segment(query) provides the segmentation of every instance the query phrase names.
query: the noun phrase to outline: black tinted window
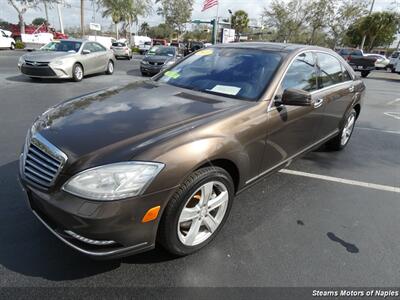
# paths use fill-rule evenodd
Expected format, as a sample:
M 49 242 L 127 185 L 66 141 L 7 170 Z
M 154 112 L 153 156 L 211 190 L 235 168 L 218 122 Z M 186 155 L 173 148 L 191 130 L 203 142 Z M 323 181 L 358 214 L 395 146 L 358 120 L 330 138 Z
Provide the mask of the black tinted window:
M 315 65 L 314 57 L 312 53 L 308 52 L 299 55 L 293 62 L 289 68 L 283 80 L 282 85 L 283 90 L 290 88 L 294 88 L 299 89 L 306 91 L 312 91 L 317 89 L 317 79 Z
M 397 58 L 399 56 L 400 52 L 394 52 L 391 57 L 393 58 Z
M 317 53 L 318 64 L 320 69 L 319 74 L 319 88 L 323 88 L 334 84 L 342 82 L 342 69 L 341 64 L 336 58 L 331 55 L 323 53 Z
M 112 43 L 112 46 L 117 47 L 124 47 L 127 45 L 124 43 L 120 42 L 119 42 Z

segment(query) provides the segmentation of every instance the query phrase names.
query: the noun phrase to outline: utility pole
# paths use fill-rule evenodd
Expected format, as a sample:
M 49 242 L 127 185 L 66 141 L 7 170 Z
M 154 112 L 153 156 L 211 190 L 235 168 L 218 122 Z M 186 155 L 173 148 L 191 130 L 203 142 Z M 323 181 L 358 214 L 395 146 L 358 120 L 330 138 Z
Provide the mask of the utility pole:
M 366 38 L 366 34 L 364 34 L 362 40 L 361 44 L 360 49 L 363 50 Z M 370 9 L 368 16 L 370 16 L 373 10 L 374 5 L 375 1 L 376 0 L 372 0 L 371 6 Z
M 81 17 L 80 15 L 81 27 L 81 31 L 82 39 L 85 34 L 84 23 L 84 0 L 82 0 L 80 1 L 81 5 L 80 9 L 81 11 L 80 10 Z
M 57 9 L 59 21 L 61 33 L 64 34 L 64 30 L 62 16 L 61 12 L 60 3 L 57 2 Z
M 47 23 L 49 23 L 48 12 L 47 1 L 45 0 L 43 2 L 45 10 L 46 20 Z

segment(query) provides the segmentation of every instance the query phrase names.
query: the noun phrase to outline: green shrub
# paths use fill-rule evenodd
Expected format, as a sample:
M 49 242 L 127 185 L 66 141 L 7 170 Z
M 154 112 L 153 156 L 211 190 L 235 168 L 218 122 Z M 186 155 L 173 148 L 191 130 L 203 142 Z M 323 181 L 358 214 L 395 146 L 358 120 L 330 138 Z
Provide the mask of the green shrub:
M 24 49 L 25 47 L 25 45 L 22 41 L 18 40 L 17 40 L 15 44 L 15 48 L 18 49 Z
M 132 47 L 132 52 L 136 53 L 140 53 L 140 51 L 138 47 Z

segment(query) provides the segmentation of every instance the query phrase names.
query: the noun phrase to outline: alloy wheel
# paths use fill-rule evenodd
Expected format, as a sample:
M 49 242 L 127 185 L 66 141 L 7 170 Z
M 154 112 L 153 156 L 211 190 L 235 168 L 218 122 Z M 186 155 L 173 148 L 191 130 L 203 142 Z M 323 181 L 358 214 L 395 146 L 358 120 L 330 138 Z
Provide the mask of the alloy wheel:
M 342 146 L 346 145 L 349 140 L 351 135 L 354 128 L 355 120 L 355 116 L 354 114 L 350 114 L 343 129 L 341 137 L 341 144 Z
M 229 194 L 226 186 L 222 183 L 218 181 L 211 181 L 202 185 L 186 202 L 180 214 L 178 221 L 177 231 L 179 239 L 185 246 L 195 246 L 205 241 L 210 238 L 221 223 L 226 213 L 229 201 Z
M 74 70 L 74 74 L 76 79 L 81 80 L 83 76 L 83 72 L 82 68 L 78 65 L 79 66 L 76 66 Z

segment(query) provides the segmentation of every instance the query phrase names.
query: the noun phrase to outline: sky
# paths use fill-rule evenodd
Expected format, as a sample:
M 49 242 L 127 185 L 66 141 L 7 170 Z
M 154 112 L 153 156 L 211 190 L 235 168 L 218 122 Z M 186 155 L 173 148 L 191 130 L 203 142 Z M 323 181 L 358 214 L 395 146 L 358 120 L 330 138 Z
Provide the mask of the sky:
M 225 18 L 229 17 L 228 9 L 234 11 L 242 9 L 248 13 L 250 18 L 259 19 L 263 11 L 264 7 L 268 7 L 272 0 L 219 0 L 219 16 Z M 61 7 L 63 17 L 64 27 L 79 26 L 80 22 L 80 0 L 64 0 L 71 7 Z M 101 12 L 94 12 L 91 0 L 85 0 L 85 23 L 93 22 L 100 23 L 104 28 L 108 28 L 112 22 L 110 18 L 101 18 Z M 14 23 L 18 23 L 17 13 L 9 4 L 7 0 L 0 0 L 0 19 Z M 216 15 L 216 7 L 211 8 L 201 13 L 202 4 L 204 0 L 195 0 L 194 8 L 192 15 L 192 19 L 201 19 L 208 20 Z M 375 0 L 375 4 L 374 11 L 378 11 L 390 7 L 392 3 L 396 3 L 400 12 L 400 0 Z M 43 6 L 35 10 L 29 10 L 25 15 L 25 22 L 30 23 L 35 17 L 44 17 L 45 14 Z M 146 22 L 153 26 L 162 22 L 162 18 L 155 13 L 147 18 L 139 18 L 139 24 Z M 60 29 L 56 8 L 49 9 L 49 21 L 56 29 Z

